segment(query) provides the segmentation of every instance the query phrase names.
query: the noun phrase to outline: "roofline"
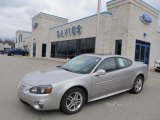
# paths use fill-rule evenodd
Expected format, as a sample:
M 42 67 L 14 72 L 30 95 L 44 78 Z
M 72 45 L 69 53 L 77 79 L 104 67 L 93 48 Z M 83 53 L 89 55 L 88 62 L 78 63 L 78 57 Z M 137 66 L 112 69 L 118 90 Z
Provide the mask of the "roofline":
M 139 0 L 142 2 L 156 11 L 160 13 L 160 11 L 151 5 L 150 5 L 144 1 L 143 0 Z
M 68 21 L 68 19 L 66 18 L 61 17 L 49 14 L 41 12 L 40 12 L 31 19 L 34 19 L 39 16 L 42 15 L 46 15 L 50 17 L 52 17 L 66 21 Z
M 32 32 L 22 30 L 18 30 L 15 32 L 20 32 L 31 33 L 32 35 Z
M 86 19 L 96 16 L 98 14 L 95 14 L 93 15 L 79 19 L 71 22 L 60 25 L 55 27 L 49 28 L 50 29 L 48 30 L 53 29 L 66 25 L 76 22 Z M 111 12 L 104 11 L 106 12 L 101 12 L 101 16 L 103 14 L 113 15 L 112 14 Z
M 23 39 L 30 38 L 32 38 L 32 34 L 31 36 L 23 37 Z
M 158 14 L 160 14 L 160 11 L 154 7 L 150 5 L 143 0 L 139 0 L 141 1 L 140 2 L 138 1 L 136 0 L 133 1 L 139 2 L 141 5 L 141 2 L 147 6 L 149 7 L 147 8 L 151 8 L 150 9 Z M 117 0 L 112 0 L 108 2 L 105 3 L 108 4 Z M 126 0 L 122 0 L 124 1 Z M 131 0 L 130 1 L 131 3 Z

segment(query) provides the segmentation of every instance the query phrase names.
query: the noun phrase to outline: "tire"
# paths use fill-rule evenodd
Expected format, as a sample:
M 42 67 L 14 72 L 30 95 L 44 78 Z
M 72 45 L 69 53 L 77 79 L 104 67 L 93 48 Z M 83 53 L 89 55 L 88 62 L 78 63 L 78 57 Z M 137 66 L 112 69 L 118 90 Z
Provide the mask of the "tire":
M 144 78 L 140 76 L 139 76 L 137 77 L 136 77 L 133 87 L 131 90 L 132 93 L 137 94 L 138 94 L 142 91 L 144 82 Z
M 83 90 L 79 88 L 73 88 L 69 90 L 63 95 L 61 102 L 60 109 L 63 113 L 68 114 L 74 114 L 80 111 L 85 103 L 85 94 Z M 78 100 L 75 98 L 78 98 L 79 101 L 75 101 Z

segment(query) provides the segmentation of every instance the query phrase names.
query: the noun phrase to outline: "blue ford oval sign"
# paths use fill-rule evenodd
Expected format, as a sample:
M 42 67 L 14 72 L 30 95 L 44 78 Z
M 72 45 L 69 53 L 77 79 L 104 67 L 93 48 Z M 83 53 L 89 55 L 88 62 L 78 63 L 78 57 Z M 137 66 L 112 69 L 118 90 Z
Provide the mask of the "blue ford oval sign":
M 144 14 L 140 15 L 140 18 L 143 23 L 149 25 L 151 22 L 152 24 L 152 18 L 146 13 L 142 13 Z

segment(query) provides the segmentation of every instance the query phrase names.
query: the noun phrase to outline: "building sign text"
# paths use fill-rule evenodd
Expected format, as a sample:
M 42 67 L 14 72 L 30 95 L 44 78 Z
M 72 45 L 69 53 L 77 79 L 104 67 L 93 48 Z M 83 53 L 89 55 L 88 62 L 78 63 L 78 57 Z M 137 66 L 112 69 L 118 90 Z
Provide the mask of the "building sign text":
M 63 30 L 58 30 L 57 32 L 57 36 L 58 38 L 65 37 L 73 35 L 75 36 L 76 35 L 80 35 L 82 33 L 82 29 L 81 25 L 77 25 L 79 26 L 74 26 L 70 28 L 67 28 Z

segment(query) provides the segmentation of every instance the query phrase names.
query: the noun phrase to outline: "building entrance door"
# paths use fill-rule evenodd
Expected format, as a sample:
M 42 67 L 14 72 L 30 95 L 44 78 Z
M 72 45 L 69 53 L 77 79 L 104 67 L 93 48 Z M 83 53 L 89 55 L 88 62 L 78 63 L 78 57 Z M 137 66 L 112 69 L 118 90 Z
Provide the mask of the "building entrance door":
M 46 44 L 42 44 L 42 57 L 46 57 Z
M 149 64 L 150 52 L 150 43 L 138 40 L 136 40 L 136 44 L 135 55 L 135 61 L 137 61 L 145 63 L 145 64 Z
M 36 43 L 33 43 L 33 57 L 36 57 Z

